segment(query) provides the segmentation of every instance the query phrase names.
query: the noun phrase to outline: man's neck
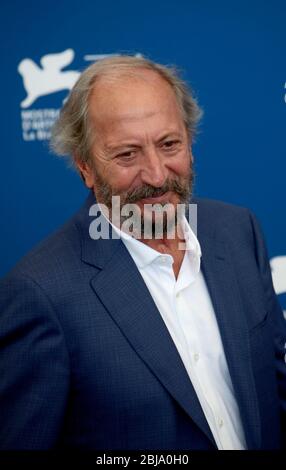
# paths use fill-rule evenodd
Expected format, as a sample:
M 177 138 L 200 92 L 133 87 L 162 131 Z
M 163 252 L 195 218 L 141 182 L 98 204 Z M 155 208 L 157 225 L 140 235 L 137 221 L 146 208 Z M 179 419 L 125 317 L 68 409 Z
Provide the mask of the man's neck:
M 175 238 L 169 239 L 167 236 L 160 239 L 140 239 L 140 241 L 150 247 L 159 252 L 163 254 L 168 254 L 172 256 L 174 260 L 173 268 L 176 279 L 177 279 L 183 260 L 185 252 L 185 249 L 182 249 L 182 243 L 183 241 L 178 235 L 176 231 Z
M 152 248 L 157 251 L 163 254 L 168 254 L 172 256 L 174 260 L 173 266 L 173 270 L 176 278 L 177 279 L 184 257 L 185 251 L 185 242 L 182 227 L 180 224 L 175 231 L 174 237 L 170 238 L 166 235 L 159 239 L 151 238 L 153 239 L 141 238 L 136 238 L 141 242 Z M 122 227 L 117 227 L 117 225 L 113 225 L 112 221 L 104 211 L 99 203 L 103 215 L 109 222 L 112 226 L 117 228 L 118 230 L 122 230 Z

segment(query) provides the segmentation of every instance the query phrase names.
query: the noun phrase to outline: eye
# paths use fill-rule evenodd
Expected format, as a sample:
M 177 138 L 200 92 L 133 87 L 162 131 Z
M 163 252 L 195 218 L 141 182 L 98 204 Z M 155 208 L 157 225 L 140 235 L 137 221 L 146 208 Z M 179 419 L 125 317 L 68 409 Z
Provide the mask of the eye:
M 168 140 L 162 143 L 162 145 L 163 149 L 171 151 L 172 150 L 174 150 L 179 146 L 180 142 L 181 141 L 177 140 L 173 139 L 174 140 Z
M 136 151 L 134 150 L 129 150 L 122 152 L 116 155 L 116 158 L 121 160 L 122 161 L 126 162 L 130 161 L 134 159 L 136 155 Z

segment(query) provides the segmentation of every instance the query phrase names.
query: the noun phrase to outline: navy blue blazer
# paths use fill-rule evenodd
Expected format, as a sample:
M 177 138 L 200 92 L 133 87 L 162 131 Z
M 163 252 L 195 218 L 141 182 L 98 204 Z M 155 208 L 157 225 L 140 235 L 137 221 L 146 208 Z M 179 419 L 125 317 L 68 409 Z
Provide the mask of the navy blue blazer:
M 91 194 L 82 209 L 63 227 L 33 250 L 0 283 L 0 449 L 7 449 L 145 449 L 216 449 L 215 443 L 194 389 L 171 337 L 137 268 L 121 240 L 92 240 L 89 236 L 89 208 L 95 201 Z M 286 337 L 285 322 L 273 289 L 266 249 L 257 222 L 248 210 L 214 201 L 198 199 L 198 236 L 202 250 L 202 269 L 213 303 L 249 449 L 273 449 L 282 446 L 281 431 L 285 432 L 286 388 L 286 366 L 284 361 Z

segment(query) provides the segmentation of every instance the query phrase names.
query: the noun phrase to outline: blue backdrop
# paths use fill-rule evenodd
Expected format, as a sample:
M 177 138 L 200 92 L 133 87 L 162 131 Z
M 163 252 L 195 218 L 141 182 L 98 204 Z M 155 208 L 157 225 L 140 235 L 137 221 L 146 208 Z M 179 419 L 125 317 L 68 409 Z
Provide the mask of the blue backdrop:
M 137 2 L 133 0 L 114 1 L 68 0 L 45 2 L 41 4 L 37 1 L 6 1 L 1 5 L 0 29 L 2 52 L 1 63 L 1 187 L 0 275 L 4 275 L 24 253 L 68 218 L 81 204 L 85 197 L 86 191 L 76 173 L 66 167 L 66 163 L 49 153 L 47 141 L 50 127 L 67 93 L 67 89 L 79 71 L 102 54 L 123 53 L 140 53 L 165 64 L 176 64 L 193 87 L 205 112 L 200 134 L 194 147 L 197 177 L 196 194 L 247 206 L 255 212 L 263 226 L 274 271 L 275 286 L 282 303 L 286 308 L 286 286 L 285 153 L 286 75 L 285 71 L 286 5 L 285 0 L 164 0 Z M 64 84 L 50 77 L 60 56 L 66 64 L 65 71 L 74 72 L 64 76 Z

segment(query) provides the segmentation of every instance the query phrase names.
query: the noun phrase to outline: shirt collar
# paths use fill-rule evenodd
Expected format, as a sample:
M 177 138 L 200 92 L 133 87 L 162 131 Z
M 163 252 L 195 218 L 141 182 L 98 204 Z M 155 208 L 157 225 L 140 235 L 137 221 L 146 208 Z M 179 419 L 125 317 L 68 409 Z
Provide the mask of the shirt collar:
M 110 224 L 115 232 L 122 240 L 132 257 L 134 261 L 138 268 L 142 269 L 151 264 L 160 257 L 171 257 L 171 255 L 163 254 L 159 251 L 155 250 L 139 240 L 133 237 L 127 233 L 121 230 L 113 224 L 107 219 Z M 185 241 L 185 249 L 191 257 L 195 262 L 199 270 L 201 253 L 201 248 L 198 240 L 196 236 L 192 230 L 185 216 L 184 216 L 182 223 L 182 227 L 184 235 Z M 102 214 L 106 217 L 103 211 Z

